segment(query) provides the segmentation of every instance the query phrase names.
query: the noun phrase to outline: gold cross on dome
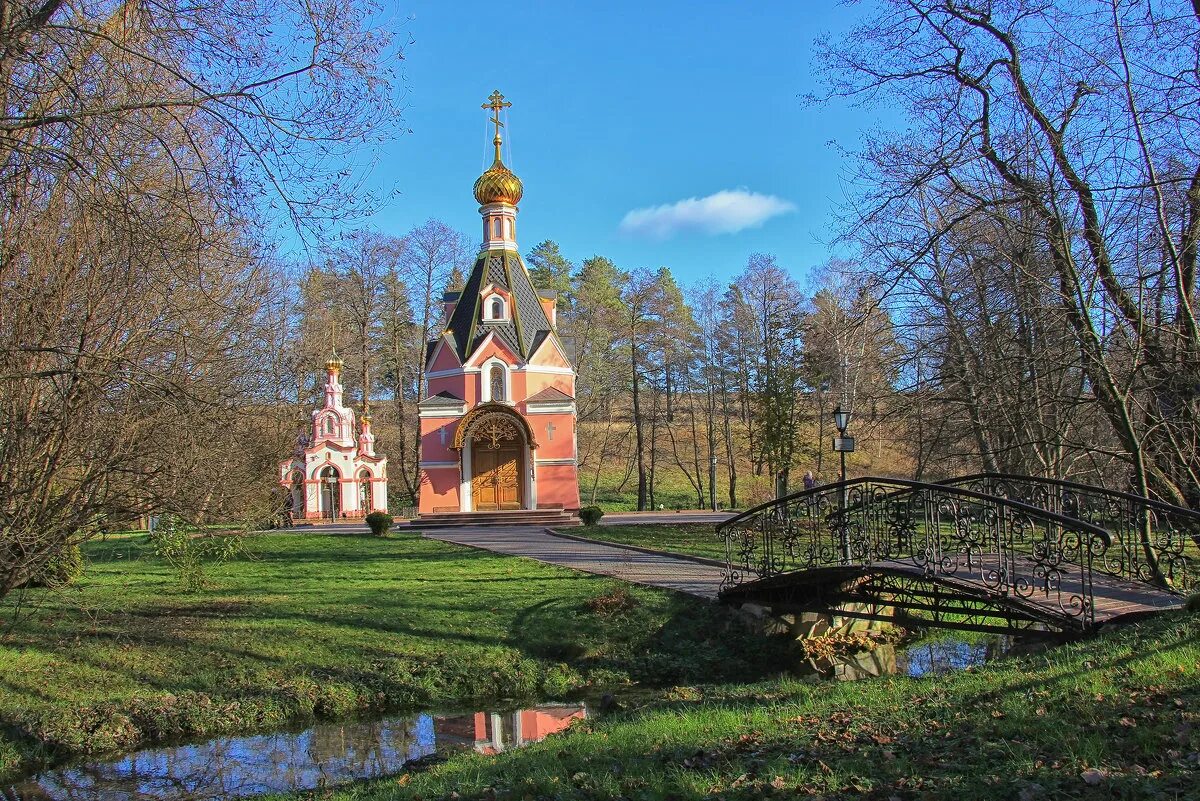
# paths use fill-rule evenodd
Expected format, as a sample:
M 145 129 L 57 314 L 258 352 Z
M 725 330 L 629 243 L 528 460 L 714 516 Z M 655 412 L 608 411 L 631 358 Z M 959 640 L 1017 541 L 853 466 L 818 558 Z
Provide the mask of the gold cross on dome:
M 492 109 L 494 116 L 489 120 L 496 125 L 496 136 L 500 137 L 500 129 L 503 125 L 499 118 L 502 109 L 512 106 L 512 103 L 505 101 L 504 97 L 497 88 L 488 98 L 489 102 L 482 105 L 481 108 L 486 109 Z

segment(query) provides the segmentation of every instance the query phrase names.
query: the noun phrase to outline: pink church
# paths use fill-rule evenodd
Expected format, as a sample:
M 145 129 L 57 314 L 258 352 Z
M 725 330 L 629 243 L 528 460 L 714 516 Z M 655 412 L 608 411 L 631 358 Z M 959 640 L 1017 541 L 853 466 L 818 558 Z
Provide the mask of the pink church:
M 446 328 L 439 338 L 429 343 L 427 353 L 427 398 L 419 404 L 421 455 L 420 514 L 579 508 L 574 372 L 567 344 L 556 333 L 556 293 L 538 292 L 518 252 L 515 233 L 518 204 L 524 191 L 520 179 L 501 162 L 500 111 L 509 105 L 497 91 L 486 106 L 495 112 L 495 162 L 475 183 L 474 192 L 483 220 L 484 244 L 462 291 L 445 295 Z
M 356 437 L 355 412 L 343 404 L 343 387 L 338 379 L 344 362 L 335 355 L 327 362 L 323 407 L 312 411 L 310 436 L 301 433 L 293 456 L 280 464 L 280 483 L 290 494 L 290 506 L 295 520 L 361 518 L 373 511 L 387 511 L 387 459 L 374 453 L 375 438 L 370 429 L 370 418 L 364 414 Z

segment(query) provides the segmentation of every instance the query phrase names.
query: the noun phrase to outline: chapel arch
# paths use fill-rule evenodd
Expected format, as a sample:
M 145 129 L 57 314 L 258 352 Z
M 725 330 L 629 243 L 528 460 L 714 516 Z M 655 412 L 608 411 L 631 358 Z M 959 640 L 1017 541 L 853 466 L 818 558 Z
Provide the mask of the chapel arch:
M 332 465 L 327 465 L 320 471 L 318 478 L 320 485 L 320 513 L 322 517 L 333 519 L 340 517 L 341 507 L 341 490 L 340 481 L 341 477 L 337 468 Z
M 365 467 L 359 471 L 358 476 L 359 508 L 364 513 L 368 513 L 372 511 L 370 499 L 371 499 L 371 481 L 372 477 L 369 469 Z
M 455 438 L 454 447 L 461 451 L 463 511 L 494 511 L 536 508 L 536 494 L 532 469 L 534 449 L 538 446 L 526 419 L 504 403 L 491 402 L 478 405 L 461 420 Z

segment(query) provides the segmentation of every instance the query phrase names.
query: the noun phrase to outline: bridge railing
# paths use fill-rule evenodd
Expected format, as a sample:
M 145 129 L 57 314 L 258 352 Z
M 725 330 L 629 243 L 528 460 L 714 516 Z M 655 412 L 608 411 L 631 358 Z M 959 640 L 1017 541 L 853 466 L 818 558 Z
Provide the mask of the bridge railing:
M 1111 534 L 1112 544 L 1096 564 L 1096 569 L 1109 575 L 1152 584 L 1179 592 L 1190 592 L 1200 587 L 1200 512 L 1125 492 L 1064 480 L 1010 474 L 980 473 L 937 482 L 944 486 L 952 486 L 1013 500 L 1093 524 Z
M 1013 500 L 959 487 L 894 479 L 867 477 L 823 486 L 780 498 L 745 511 L 717 528 L 724 541 L 727 565 L 723 583 L 726 587 L 783 573 L 824 567 L 883 565 L 916 568 L 929 577 L 968 581 L 994 595 L 1028 600 L 1036 594 L 1058 606 L 1061 612 L 1088 625 L 1094 622 L 1092 564 L 1103 559 L 1111 537 L 1093 524 Z

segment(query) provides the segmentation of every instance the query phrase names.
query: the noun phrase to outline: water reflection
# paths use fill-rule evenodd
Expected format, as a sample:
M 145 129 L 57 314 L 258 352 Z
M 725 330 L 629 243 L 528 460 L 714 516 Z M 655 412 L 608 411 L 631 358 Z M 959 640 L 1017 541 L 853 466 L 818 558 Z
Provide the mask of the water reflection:
M 949 638 L 910 644 L 902 648 L 889 645 L 880 645 L 871 650 L 825 658 L 807 660 L 804 672 L 823 678 L 845 681 L 900 674 L 916 677 L 945 674 L 949 672 L 980 666 L 1003 656 L 1029 652 L 1046 646 L 1048 642 L 1040 640 L 1028 640 L 1006 635 L 976 637 L 968 640 Z
M 584 705 L 552 705 L 503 713 L 481 712 L 463 715 L 423 714 L 372 721 L 317 726 L 301 732 L 222 738 L 200 744 L 140 751 L 111 762 L 95 762 L 46 771 L 0 791 L 0 797 L 14 801 L 140 801 L 171 799 L 178 801 L 208 801 L 266 793 L 305 790 L 396 773 L 407 764 L 432 755 L 472 750 L 490 754 L 535 742 L 587 716 Z

